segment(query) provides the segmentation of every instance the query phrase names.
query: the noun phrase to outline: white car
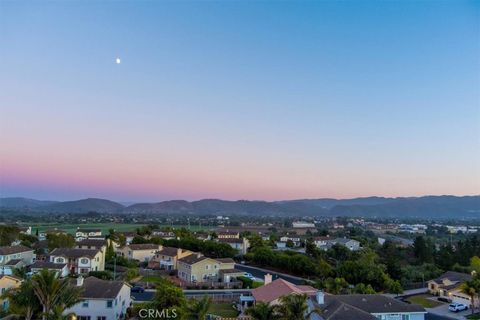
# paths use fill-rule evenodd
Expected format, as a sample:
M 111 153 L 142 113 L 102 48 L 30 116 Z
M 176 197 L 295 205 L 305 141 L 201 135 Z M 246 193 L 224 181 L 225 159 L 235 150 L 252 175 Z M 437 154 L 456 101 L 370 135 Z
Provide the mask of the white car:
M 256 279 L 255 278 L 251 273 L 244 273 L 244 277 L 248 278 L 252 280 Z
M 460 303 L 453 303 L 449 305 L 448 309 L 452 312 L 456 312 L 463 311 L 468 309 L 468 306 L 464 304 Z

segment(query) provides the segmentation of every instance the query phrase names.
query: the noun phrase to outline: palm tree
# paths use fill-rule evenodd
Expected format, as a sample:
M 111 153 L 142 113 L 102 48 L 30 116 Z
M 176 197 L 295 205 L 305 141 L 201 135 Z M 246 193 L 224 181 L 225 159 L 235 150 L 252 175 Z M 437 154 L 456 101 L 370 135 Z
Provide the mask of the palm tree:
M 211 304 L 211 298 L 205 295 L 202 299 L 198 300 L 192 299 L 187 307 L 188 311 L 188 318 L 192 320 L 205 320 L 209 309 Z
M 474 282 L 472 281 L 468 281 L 464 283 L 463 283 L 461 287 L 461 292 L 469 296 L 471 300 L 471 310 L 472 314 L 474 314 L 475 304 L 475 297 L 477 294 L 477 288 Z
M 33 290 L 33 285 L 31 280 L 25 280 L 20 287 L 12 289 L 7 290 L 1 297 L 3 299 L 8 299 L 9 303 L 9 313 L 17 315 L 29 320 L 33 318 L 34 313 L 40 309 L 40 305 L 36 296 Z
M 71 285 L 67 279 L 60 280 L 56 272 L 43 269 L 33 277 L 33 290 L 39 301 L 43 309 L 42 320 L 47 320 L 52 313 L 55 306 L 56 308 L 55 312 L 59 312 L 59 308 L 63 308 L 62 312 L 80 301 L 80 289 Z
M 320 314 L 322 310 L 316 309 L 309 312 L 309 307 L 307 301 L 307 294 L 291 294 L 281 297 L 280 300 L 281 303 L 278 307 L 278 312 L 281 320 L 302 319 L 309 318 L 311 314 L 315 313 Z
M 275 320 L 279 318 L 277 314 L 276 313 L 276 308 L 267 303 L 263 302 L 258 302 L 253 306 L 247 309 L 246 312 L 247 315 L 253 318 L 253 320 Z

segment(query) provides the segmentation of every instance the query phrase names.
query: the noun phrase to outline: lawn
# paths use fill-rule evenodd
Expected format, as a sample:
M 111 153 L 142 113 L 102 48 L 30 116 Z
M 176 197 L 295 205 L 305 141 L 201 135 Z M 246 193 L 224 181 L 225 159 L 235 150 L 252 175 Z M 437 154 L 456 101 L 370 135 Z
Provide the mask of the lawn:
M 108 230 L 112 228 L 118 231 L 134 231 L 139 228 L 146 224 L 128 224 L 106 223 L 98 223 L 60 224 L 50 223 L 52 224 L 32 224 L 32 233 L 35 234 L 37 227 L 40 232 L 45 231 L 49 229 L 53 229 L 55 228 L 63 230 L 73 235 L 75 234 L 77 227 L 89 229 L 101 229 L 104 235 L 108 234 Z
M 471 315 L 471 314 L 466 316 L 467 319 L 471 319 L 476 320 L 480 319 L 480 313 L 478 313 Z
M 424 295 L 417 295 L 406 298 L 406 300 L 414 304 L 417 304 L 422 306 L 425 308 L 433 308 L 441 305 L 444 303 L 435 300 L 429 299 L 427 299 L 431 297 L 430 295 L 426 295 L 422 294 Z
M 216 303 L 212 302 L 208 311 L 208 313 L 216 315 L 221 317 L 228 318 L 233 318 L 237 317 L 238 313 L 234 308 L 233 309 L 232 303 Z
M 152 275 L 146 275 L 148 276 L 143 276 L 140 281 L 143 282 L 155 283 L 156 284 L 161 283 L 165 281 L 165 278 L 160 277 L 162 276 Z
M 51 223 L 47 224 L 27 224 L 32 227 L 32 233 L 35 234 L 37 228 L 40 232 L 55 228 L 63 230 L 73 235 L 75 234 L 77 227 L 89 229 L 101 229 L 103 235 L 108 234 L 108 230 L 113 228 L 117 231 L 134 231 L 138 228 L 146 225 L 144 224 L 138 224 L 128 223 L 124 224 L 112 223 L 90 223 L 66 224 Z M 185 225 L 160 225 L 159 228 L 166 227 L 172 227 L 176 229 L 185 228 L 189 227 Z M 201 227 L 193 225 L 189 229 L 193 231 L 198 231 Z

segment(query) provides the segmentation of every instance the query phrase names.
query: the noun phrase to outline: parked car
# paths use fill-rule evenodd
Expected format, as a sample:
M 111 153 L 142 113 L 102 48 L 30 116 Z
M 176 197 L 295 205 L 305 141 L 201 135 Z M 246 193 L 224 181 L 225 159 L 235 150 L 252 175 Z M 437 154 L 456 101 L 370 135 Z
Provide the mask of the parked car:
M 450 303 L 451 301 L 449 298 L 445 297 L 438 297 L 437 300 L 443 302 Z
M 146 290 L 142 287 L 138 286 L 135 286 L 131 288 L 131 292 L 136 293 L 142 293 Z
M 250 273 L 244 273 L 244 277 L 254 280 L 256 278 Z
M 463 311 L 468 309 L 468 306 L 464 304 L 460 303 L 454 303 L 450 304 L 448 309 L 452 312 L 456 312 Z

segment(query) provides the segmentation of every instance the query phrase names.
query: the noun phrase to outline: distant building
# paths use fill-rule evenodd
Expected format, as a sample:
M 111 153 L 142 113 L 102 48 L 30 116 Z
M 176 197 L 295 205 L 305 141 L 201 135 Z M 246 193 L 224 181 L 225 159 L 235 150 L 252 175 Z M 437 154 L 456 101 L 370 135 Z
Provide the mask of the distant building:
M 151 235 L 157 237 L 159 237 L 166 240 L 174 239 L 175 237 L 175 233 L 171 231 L 153 230 Z
M 226 231 L 222 231 L 218 233 L 217 238 L 220 239 L 239 239 L 240 237 L 240 236 L 239 232 Z
M 313 223 L 306 222 L 302 221 L 295 221 L 297 222 L 293 222 L 292 225 L 293 228 L 315 228 L 315 224 Z
M 75 235 L 76 240 L 79 241 L 86 239 L 102 239 L 102 230 L 100 229 L 93 229 L 83 228 L 77 227 L 77 229 Z

